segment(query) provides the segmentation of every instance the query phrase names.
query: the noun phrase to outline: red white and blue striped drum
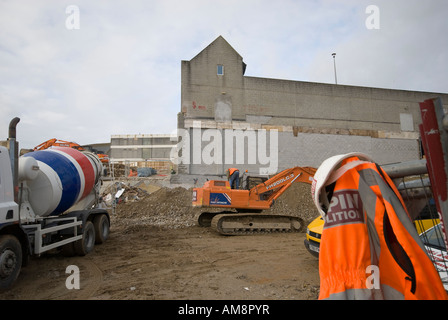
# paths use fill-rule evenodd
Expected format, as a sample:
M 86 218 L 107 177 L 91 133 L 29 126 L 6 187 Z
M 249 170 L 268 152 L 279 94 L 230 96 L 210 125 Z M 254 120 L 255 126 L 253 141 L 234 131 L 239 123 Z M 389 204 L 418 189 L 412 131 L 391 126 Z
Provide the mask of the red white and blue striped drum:
M 81 200 L 89 194 L 97 182 L 102 170 L 102 164 L 96 156 L 87 152 L 81 152 L 75 149 L 66 147 L 55 147 L 49 149 L 31 152 L 24 155 L 21 157 L 31 157 L 35 159 L 39 167 L 39 171 L 36 178 L 27 181 L 28 191 L 29 189 L 28 199 L 35 213 L 40 216 L 56 215 L 61 214 Z

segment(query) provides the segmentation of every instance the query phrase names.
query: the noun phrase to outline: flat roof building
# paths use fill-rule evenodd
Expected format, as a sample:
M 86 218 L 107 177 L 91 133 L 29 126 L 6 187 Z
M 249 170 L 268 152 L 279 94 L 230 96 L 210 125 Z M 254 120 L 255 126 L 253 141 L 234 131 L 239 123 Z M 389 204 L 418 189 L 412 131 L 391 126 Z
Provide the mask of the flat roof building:
M 126 135 L 111 135 L 110 154 L 110 161 L 114 163 L 129 163 L 133 166 L 140 167 L 152 167 L 159 172 L 169 172 L 173 168 L 170 156 L 172 149 L 176 144 L 176 135 L 166 134 L 130 134 Z
M 190 61 L 181 61 L 181 111 L 178 115 L 178 139 L 179 173 L 210 175 L 222 175 L 228 167 L 234 167 L 256 173 L 272 173 L 294 166 L 319 166 L 321 162 L 332 155 L 356 151 L 367 153 L 379 164 L 383 164 L 417 159 L 421 156 L 418 126 L 421 122 L 419 103 L 427 99 L 440 97 L 444 106 L 448 107 L 448 94 L 387 89 L 252 77 L 245 75 L 246 65 L 241 55 L 220 35 Z

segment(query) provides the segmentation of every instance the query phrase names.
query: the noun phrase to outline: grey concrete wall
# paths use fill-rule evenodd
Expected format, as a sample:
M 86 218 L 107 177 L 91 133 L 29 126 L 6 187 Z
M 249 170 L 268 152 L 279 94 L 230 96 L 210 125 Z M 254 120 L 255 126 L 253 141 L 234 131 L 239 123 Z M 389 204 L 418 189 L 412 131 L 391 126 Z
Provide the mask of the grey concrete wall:
M 191 60 L 181 62 L 181 108 L 184 113 L 194 114 L 194 118 L 200 118 L 215 119 L 215 109 L 219 108 L 219 104 L 223 99 L 222 95 L 226 95 L 226 101 L 240 100 L 235 94 L 227 95 L 225 90 L 236 87 L 241 88 L 243 84 L 243 77 L 245 65 L 242 58 L 227 42 L 224 38 L 219 37 Z M 224 65 L 224 75 L 217 75 L 217 64 Z M 232 102 L 232 109 L 234 105 Z
M 274 129 L 279 130 L 278 159 L 279 170 L 293 166 L 317 166 L 325 159 L 336 154 L 355 151 L 364 152 L 372 156 L 378 163 L 383 164 L 417 159 L 420 155 L 418 126 L 422 122 L 418 103 L 431 98 L 440 97 L 444 106 L 448 109 L 448 95 L 446 94 L 316 83 L 244 76 L 244 71 L 246 66 L 242 58 L 223 37 L 219 37 L 191 60 L 182 62 L 181 112 L 178 118 L 178 127 L 190 130 L 192 121 L 199 120 L 207 123 L 203 128 L 239 129 L 268 130 Z M 179 167 L 179 172 L 194 174 L 221 174 L 230 166 L 235 164 L 190 164 Z M 252 164 L 247 162 L 242 164 L 240 170 L 259 171 L 260 163 Z M 217 64 L 224 65 L 224 75 L 217 75 Z M 200 148 L 206 148 L 208 144 L 204 142 Z M 254 152 L 249 148 L 246 153 Z
M 300 133 L 295 137 L 290 133 L 287 132 L 279 134 L 279 166 L 281 170 L 295 165 L 300 166 L 310 166 L 317 167 L 326 159 L 334 155 L 352 152 L 362 152 L 371 156 L 373 160 L 381 165 L 385 164 L 418 159 L 420 155 L 418 141 L 409 139 L 388 139 L 374 138 L 367 136 L 334 135 L 330 134 L 314 134 Z
M 448 94 L 339 85 L 244 76 L 245 63 L 242 58 L 223 37 L 219 37 L 191 60 L 182 62 L 181 109 L 186 118 L 203 119 L 214 119 L 227 122 L 228 118 L 215 117 L 220 113 L 223 99 L 230 103 L 226 105 L 232 109 L 225 114 L 231 113 L 232 120 L 249 121 L 255 116 L 264 116 L 264 124 L 302 126 L 326 128 L 401 131 L 402 115 L 406 115 L 412 123 L 413 131 L 417 132 L 420 121 L 419 102 L 436 97 L 441 97 L 444 105 L 448 108 Z M 224 64 L 224 75 L 217 75 L 217 64 Z
M 414 131 L 418 131 L 418 125 L 421 121 L 418 103 L 424 100 L 441 96 L 444 105 L 448 107 L 448 95 L 436 93 L 404 91 L 350 86 L 270 79 L 244 77 L 243 95 L 244 99 L 240 102 L 234 99 L 234 105 L 241 104 L 241 109 L 245 112 L 241 120 L 246 120 L 248 115 L 260 115 L 273 117 L 266 124 L 277 124 L 329 128 L 400 131 L 401 127 L 400 115 L 405 114 L 412 118 Z
M 296 166 L 308 166 L 317 167 L 326 159 L 334 155 L 352 152 L 362 152 L 368 154 L 380 165 L 418 159 L 420 156 L 419 143 L 417 139 L 402 139 L 374 138 L 366 136 L 327 134 L 299 133 L 295 134 L 291 131 L 281 132 L 271 135 L 271 131 L 265 131 L 266 139 L 262 141 L 258 133 L 265 129 L 255 130 L 213 129 L 208 128 L 196 129 L 191 128 L 184 132 L 187 134 L 189 155 L 184 154 L 180 159 L 179 173 L 199 175 L 225 175 L 225 171 L 231 167 L 239 168 L 241 172 L 248 170 L 251 174 L 264 175 L 266 170 L 270 174 Z M 243 133 L 238 138 L 234 133 Z

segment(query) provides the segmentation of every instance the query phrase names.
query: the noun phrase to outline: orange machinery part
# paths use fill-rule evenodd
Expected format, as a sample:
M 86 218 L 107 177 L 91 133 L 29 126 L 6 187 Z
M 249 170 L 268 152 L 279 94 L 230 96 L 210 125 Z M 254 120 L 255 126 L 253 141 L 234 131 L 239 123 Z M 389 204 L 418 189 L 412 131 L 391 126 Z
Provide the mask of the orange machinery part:
M 228 181 L 211 180 L 204 183 L 203 188 L 194 188 L 192 205 L 196 207 L 216 207 L 241 209 L 262 210 L 269 209 L 277 198 L 283 194 L 294 182 L 312 183 L 313 177 L 316 169 L 311 167 L 293 167 L 295 168 L 286 169 L 271 178 L 249 190 L 245 190 L 231 189 Z

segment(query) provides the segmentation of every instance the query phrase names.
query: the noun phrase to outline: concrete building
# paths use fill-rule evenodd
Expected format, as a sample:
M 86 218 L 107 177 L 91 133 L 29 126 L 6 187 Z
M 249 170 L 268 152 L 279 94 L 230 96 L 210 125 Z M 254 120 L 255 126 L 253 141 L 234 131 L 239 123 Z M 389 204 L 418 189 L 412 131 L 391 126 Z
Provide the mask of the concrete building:
M 322 161 L 333 155 L 355 151 L 367 153 L 379 164 L 384 164 L 417 159 L 421 156 L 418 127 L 421 121 L 418 103 L 430 98 L 441 97 L 444 106 L 448 107 L 448 94 L 316 83 L 245 76 L 246 65 L 241 56 L 221 35 L 220 36 L 191 60 L 181 62 L 181 111 L 178 116 L 179 144 L 179 173 L 194 174 L 222 175 L 228 167 L 235 167 L 255 173 L 270 173 L 294 166 L 319 166 Z M 273 163 L 277 154 L 277 168 Z
M 127 135 L 111 135 L 110 154 L 110 160 L 114 163 L 128 163 L 132 166 L 141 167 L 150 167 L 154 168 L 159 172 L 169 172 L 172 167 L 172 163 L 170 159 L 170 154 L 173 147 L 176 143 L 176 135 L 164 134 L 132 134 Z

